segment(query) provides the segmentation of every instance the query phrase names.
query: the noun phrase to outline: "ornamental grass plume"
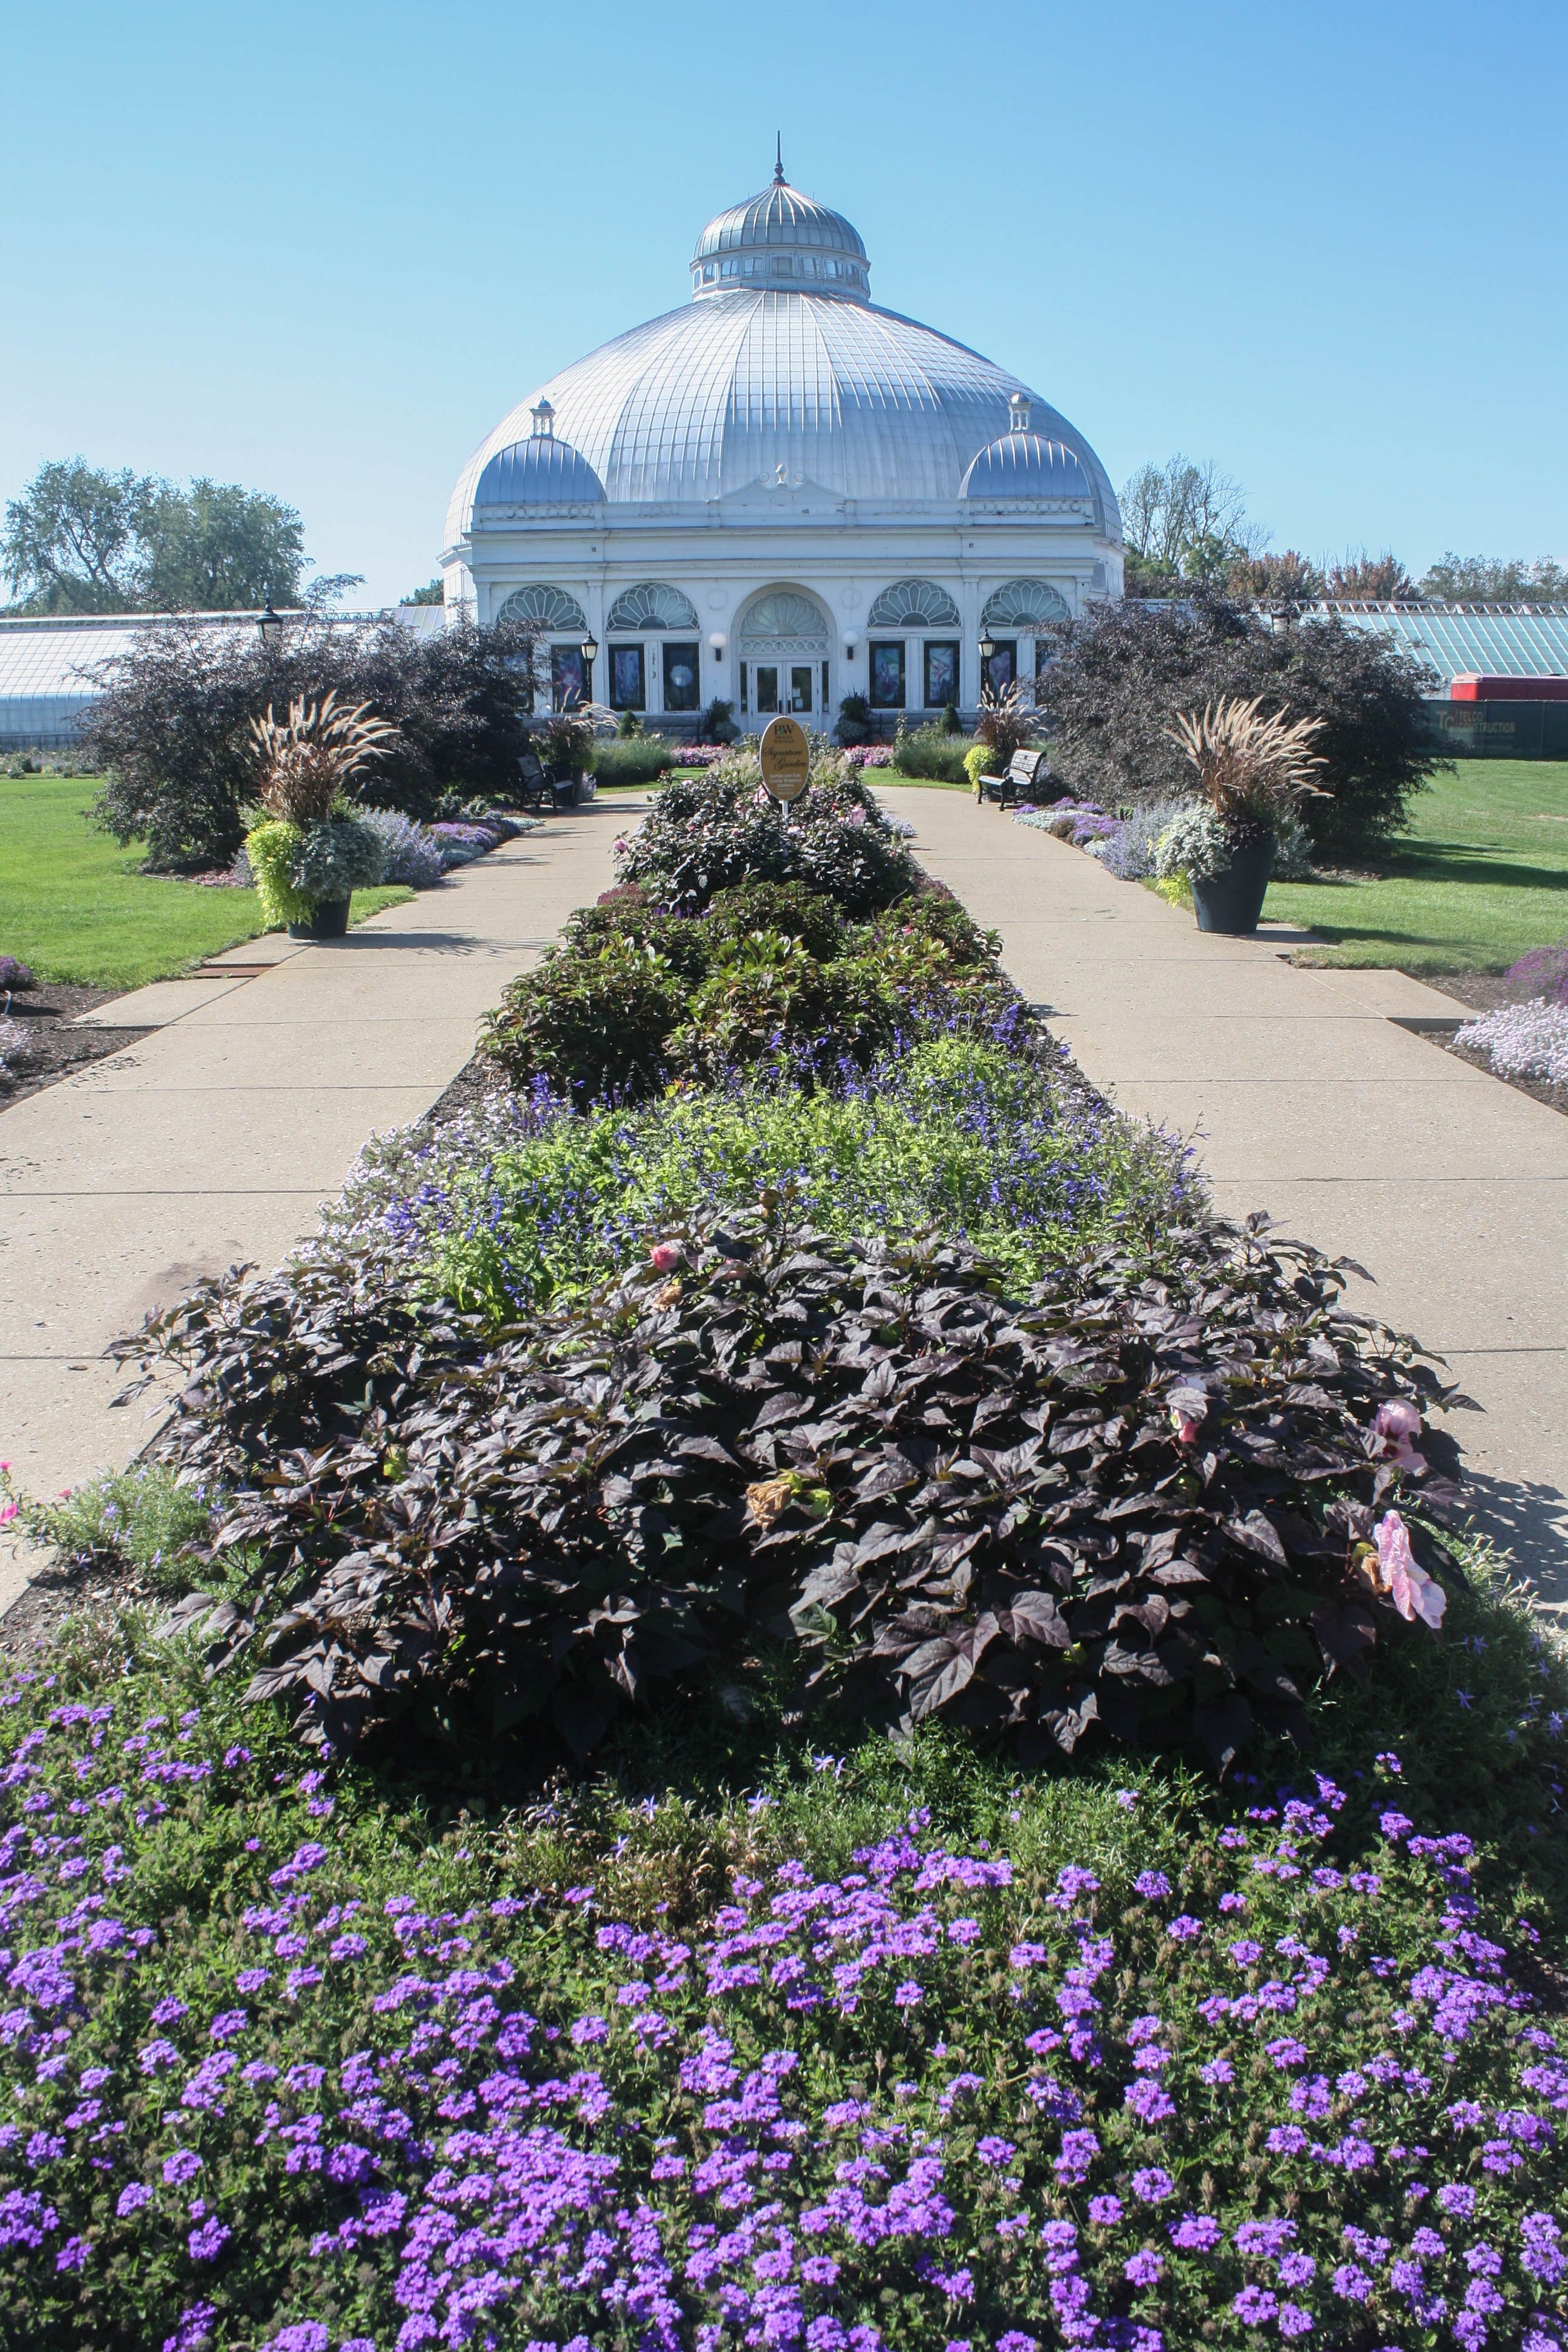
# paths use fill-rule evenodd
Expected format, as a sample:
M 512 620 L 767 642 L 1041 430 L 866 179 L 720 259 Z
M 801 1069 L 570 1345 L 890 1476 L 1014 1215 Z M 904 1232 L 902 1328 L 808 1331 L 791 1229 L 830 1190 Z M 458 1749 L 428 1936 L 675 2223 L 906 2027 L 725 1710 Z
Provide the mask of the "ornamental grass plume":
M 1196 770 L 1202 793 L 1227 829 L 1244 823 L 1270 823 L 1305 796 L 1330 796 L 1315 777 L 1325 762 L 1310 746 L 1325 723 L 1318 718 L 1291 721 L 1283 711 L 1262 715 L 1260 698 L 1220 697 L 1206 705 L 1201 715 L 1184 711 L 1166 732 L 1167 740 L 1176 744 Z
M 335 689 L 316 705 L 299 698 L 290 702 L 287 721 L 278 722 L 269 704 L 265 719 L 250 721 L 260 773 L 259 798 L 269 815 L 304 828 L 328 820 L 338 799 L 347 793 L 371 760 L 385 757 L 401 739 L 398 728 L 375 715 L 367 702 L 350 709 L 338 708 Z

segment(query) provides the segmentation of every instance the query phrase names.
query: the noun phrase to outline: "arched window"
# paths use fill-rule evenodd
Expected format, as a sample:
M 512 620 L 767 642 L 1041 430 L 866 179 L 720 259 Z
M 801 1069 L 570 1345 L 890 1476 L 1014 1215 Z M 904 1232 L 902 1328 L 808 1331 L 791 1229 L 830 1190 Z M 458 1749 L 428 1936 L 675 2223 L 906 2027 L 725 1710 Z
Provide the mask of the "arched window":
M 644 582 L 625 590 L 616 599 L 607 618 L 607 631 L 690 630 L 698 626 L 698 614 L 688 598 L 676 588 L 665 583 Z
M 981 617 L 983 627 L 990 629 L 1036 627 L 1070 618 L 1070 609 L 1060 592 L 1048 582 L 1020 577 L 996 590 L 987 603 Z
M 883 591 L 873 603 L 866 625 L 872 628 L 957 628 L 960 625 L 959 610 L 951 596 L 936 583 L 920 579 L 907 579 L 896 583 Z
M 506 600 L 497 617 L 535 622 L 547 631 L 587 631 L 586 616 L 577 600 L 559 586 L 546 583 L 519 588 Z
M 827 625 L 821 613 L 810 598 L 798 593 L 781 589 L 764 593 L 746 614 L 742 634 L 745 642 L 764 641 L 781 648 L 793 645 L 826 650 Z

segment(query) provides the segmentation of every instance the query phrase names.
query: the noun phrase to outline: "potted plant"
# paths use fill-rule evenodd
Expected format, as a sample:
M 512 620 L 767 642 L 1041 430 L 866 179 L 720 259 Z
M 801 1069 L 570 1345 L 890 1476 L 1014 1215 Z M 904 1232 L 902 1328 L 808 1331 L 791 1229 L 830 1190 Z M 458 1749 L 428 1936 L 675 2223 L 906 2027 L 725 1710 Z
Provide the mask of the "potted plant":
M 1263 715 L 1260 699 L 1222 697 L 1198 713 L 1180 713 L 1166 737 L 1180 747 L 1196 772 L 1202 798 L 1165 829 L 1155 848 L 1155 872 L 1164 881 L 1184 873 L 1189 883 L 1198 929 L 1209 932 L 1243 936 L 1257 930 L 1282 823 L 1305 797 L 1324 793 L 1315 777 L 1325 763 L 1310 747 L 1324 722 L 1316 718 L 1291 721 L 1283 711 Z
M 270 705 L 264 719 L 251 722 L 258 766 L 258 817 L 244 844 L 264 912 L 271 925 L 287 925 L 290 937 L 317 940 L 342 938 L 346 933 L 352 891 L 382 881 L 387 853 L 382 835 L 355 814 L 349 794 L 372 761 L 384 756 L 398 739 L 398 730 L 371 713 L 367 704 L 341 710 L 332 691 L 319 704 L 291 701 L 286 721 L 278 722 Z

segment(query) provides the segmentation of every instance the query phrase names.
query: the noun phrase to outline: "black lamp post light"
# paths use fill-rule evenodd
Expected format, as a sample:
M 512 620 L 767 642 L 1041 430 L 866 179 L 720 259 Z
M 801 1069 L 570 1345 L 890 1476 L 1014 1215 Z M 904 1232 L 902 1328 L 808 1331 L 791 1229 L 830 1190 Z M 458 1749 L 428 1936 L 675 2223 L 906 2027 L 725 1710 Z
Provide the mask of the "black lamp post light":
M 977 647 L 980 663 L 980 690 L 982 697 L 988 685 L 988 666 L 995 651 L 995 641 L 988 631 L 982 630 Z
M 274 609 L 269 596 L 265 609 L 258 617 L 256 625 L 263 647 L 268 652 L 275 651 L 280 643 L 284 625 L 282 618 Z

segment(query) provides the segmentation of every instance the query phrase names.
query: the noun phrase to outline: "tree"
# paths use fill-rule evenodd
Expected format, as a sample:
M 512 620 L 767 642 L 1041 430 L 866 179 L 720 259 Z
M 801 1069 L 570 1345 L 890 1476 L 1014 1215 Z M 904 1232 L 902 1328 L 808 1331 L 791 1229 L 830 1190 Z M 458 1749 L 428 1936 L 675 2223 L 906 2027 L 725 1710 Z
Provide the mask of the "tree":
M 1424 575 L 1418 591 L 1423 597 L 1449 602 L 1503 603 L 1526 602 L 1556 603 L 1568 601 L 1568 571 L 1550 559 L 1490 559 L 1479 556 L 1461 557 L 1448 551 Z
M 1329 568 L 1326 577 L 1326 593 L 1332 598 L 1349 601 L 1406 602 L 1416 600 L 1419 593 L 1399 560 L 1388 551 L 1373 559 L 1364 546 L 1358 552 L 1347 553 L 1343 562 Z
M 1231 563 L 1227 580 L 1228 593 L 1239 602 L 1271 604 L 1300 604 L 1314 602 L 1323 595 L 1324 583 L 1322 572 L 1293 550 L 1279 553 L 1269 552 L 1239 559 Z
M 143 609 L 162 612 L 236 610 L 299 604 L 304 562 L 302 520 L 297 511 L 276 497 L 198 477 L 183 490 L 163 481 L 158 484 L 141 522 L 140 601 Z
M 92 467 L 80 457 L 43 464 L 19 499 L 7 501 L 4 535 L 0 539 L 0 567 L 18 595 L 17 610 L 38 614 L 132 610 L 140 601 L 138 581 L 142 524 L 155 485 L 128 469 L 117 474 Z
M 413 606 L 441 606 L 444 601 L 444 582 L 438 574 L 426 584 L 401 600 L 403 604 Z
M 1260 548 L 1267 535 L 1247 522 L 1243 490 L 1210 461 L 1199 464 L 1177 454 L 1162 466 L 1147 463 L 1126 482 L 1121 496 L 1124 533 L 1128 553 L 1128 583 L 1135 593 L 1172 582 L 1222 580 L 1232 563 Z
M 277 498 L 200 478 L 184 488 L 148 477 L 102 471 L 78 458 L 44 464 L 18 499 L 7 503 L 0 567 L 19 596 L 14 610 L 31 613 L 239 610 L 299 604 L 306 564 L 299 514 Z
M 1188 794 L 1191 771 L 1167 732 L 1178 712 L 1197 710 L 1219 695 L 1260 696 L 1265 709 L 1325 722 L 1317 744 L 1328 762 L 1323 780 L 1333 797 L 1306 801 L 1301 814 L 1317 849 L 1341 860 L 1366 854 L 1404 825 L 1407 803 L 1434 764 L 1427 745 L 1423 697 L 1438 684 L 1436 676 L 1379 636 L 1323 615 L 1266 618 L 1201 588 L 1165 609 L 1132 603 L 1103 604 L 1050 631 L 1057 656 L 1037 684 L 1037 696 L 1050 729 L 1052 767 L 1074 792 L 1109 807 Z
M 514 793 L 528 716 L 543 687 L 536 625 L 507 620 L 481 631 L 468 623 L 424 637 L 391 619 L 351 625 L 312 614 L 269 648 L 253 627 L 173 618 L 140 630 L 129 653 L 99 670 L 101 691 L 84 721 L 81 750 L 106 776 L 93 819 L 123 844 L 145 838 L 149 871 L 204 870 L 230 863 L 245 831 L 243 812 L 256 787 L 250 722 L 299 698 L 316 701 L 334 687 L 345 706 L 364 703 L 400 729 L 400 742 L 364 787 L 367 801 L 425 817 L 447 792 L 504 800 Z

